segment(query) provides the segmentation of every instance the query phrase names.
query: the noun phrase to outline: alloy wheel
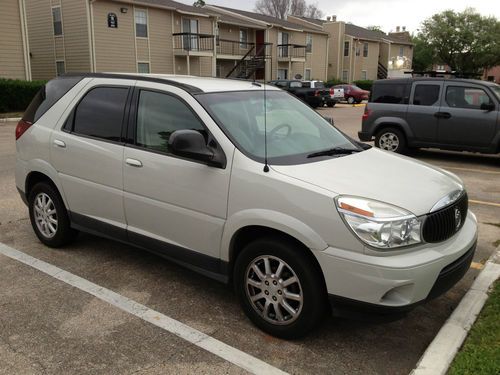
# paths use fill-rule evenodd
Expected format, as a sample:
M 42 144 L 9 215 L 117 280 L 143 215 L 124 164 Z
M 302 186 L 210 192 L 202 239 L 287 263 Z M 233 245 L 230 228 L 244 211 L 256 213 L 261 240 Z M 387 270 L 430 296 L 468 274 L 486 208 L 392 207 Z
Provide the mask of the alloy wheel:
M 388 132 L 389 133 L 384 133 L 380 138 L 379 143 L 379 147 L 382 149 L 389 151 L 394 152 L 398 149 L 400 142 L 398 137 L 396 134 Z
M 48 239 L 53 238 L 57 232 L 58 227 L 58 223 L 57 212 L 54 203 L 50 197 L 45 193 L 41 192 L 35 197 L 33 205 L 33 212 L 35 220 L 36 225 L 39 231 L 42 235 Z

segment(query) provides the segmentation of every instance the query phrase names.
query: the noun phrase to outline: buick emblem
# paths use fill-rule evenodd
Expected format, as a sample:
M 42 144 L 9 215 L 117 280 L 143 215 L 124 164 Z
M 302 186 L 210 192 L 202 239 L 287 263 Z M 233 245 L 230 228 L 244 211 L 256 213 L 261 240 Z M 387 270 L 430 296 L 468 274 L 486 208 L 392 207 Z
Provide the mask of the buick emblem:
M 460 211 L 458 207 L 455 207 L 454 210 L 455 225 L 455 229 L 456 231 L 459 229 L 462 222 L 462 216 Z

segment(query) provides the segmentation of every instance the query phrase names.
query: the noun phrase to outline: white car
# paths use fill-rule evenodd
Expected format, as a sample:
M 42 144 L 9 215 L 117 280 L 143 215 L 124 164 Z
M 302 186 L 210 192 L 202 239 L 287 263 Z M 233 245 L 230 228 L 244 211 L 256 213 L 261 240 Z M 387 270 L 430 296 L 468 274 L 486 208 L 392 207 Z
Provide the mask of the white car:
M 339 88 L 331 87 L 330 90 L 330 97 L 335 100 L 338 101 L 344 100 L 344 90 L 343 88 Z M 302 81 L 303 87 L 318 88 L 326 88 L 326 87 L 323 81 L 313 80 L 311 81 Z
M 474 255 L 477 237 L 476 217 L 470 212 L 463 183 L 453 174 L 404 157 L 365 146 L 343 135 L 313 110 L 286 92 L 253 82 L 180 76 L 105 74 L 65 76 L 50 81 L 33 100 L 16 129 L 16 185 L 27 206 L 33 228 L 40 241 L 51 247 L 65 246 L 80 230 L 104 236 L 148 250 L 221 281 L 233 284 L 246 315 L 265 332 L 284 338 L 300 337 L 311 331 L 326 313 L 346 305 L 397 311 L 408 309 L 449 289 L 465 274 Z

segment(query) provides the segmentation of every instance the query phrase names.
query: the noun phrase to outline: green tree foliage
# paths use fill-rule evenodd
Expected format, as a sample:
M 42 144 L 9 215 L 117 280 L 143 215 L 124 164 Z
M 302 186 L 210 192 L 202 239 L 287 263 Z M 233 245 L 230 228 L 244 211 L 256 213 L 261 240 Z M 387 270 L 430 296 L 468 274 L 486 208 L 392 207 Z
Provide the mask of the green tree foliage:
M 422 34 L 417 34 L 416 36 L 412 36 L 411 40 L 414 45 L 413 50 L 413 57 L 412 66 L 414 71 L 426 71 L 431 69 L 434 63 L 438 62 L 436 58 L 435 53 L 433 49 L 429 44 L 429 43 Z
M 422 38 L 427 41 L 434 52 L 436 59 L 450 66 L 452 70 L 463 72 L 478 72 L 485 68 L 500 65 L 500 22 L 494 17 L 483 17 L 472 8 L 468 8 L 462 13 L 449 10 L 434 15 L 422 23 Z
M 197 7 L 201 7 L 205 6 L 205 1 L 203 0 L 198 0 L 194 2 L 193 5 L 193 6 Z

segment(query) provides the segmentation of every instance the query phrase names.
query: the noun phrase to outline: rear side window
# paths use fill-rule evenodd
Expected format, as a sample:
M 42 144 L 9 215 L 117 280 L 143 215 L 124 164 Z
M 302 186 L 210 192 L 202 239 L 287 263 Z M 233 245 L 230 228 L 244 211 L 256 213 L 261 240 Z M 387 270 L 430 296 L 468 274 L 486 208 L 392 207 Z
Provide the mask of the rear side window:
M 123 118 L 129 90 L 127 87 L 97 87 L 88 92 L 78 105 L 74 113 L 73 131 L 78 134 L 99 138 L 110 141 L 120 141 L 121 137 Z
M 42 87 L 32 100 L 25 112 L 23 116 L 23 120 L 30 123 L 34 123 L 58 101 L 72 88 L 83 78 L 81 77 L 60 77 L 50 81 Z
M 446 95 L 445 99 L 447 104 L 451 107 L 473 109 L 480 109 L 481 104 L 491 104 L 493 103 L 490 98 L 483 89 L 475 88 L 471 87 L 453 86 L 448 86 L 446 90 Z
M 413 101 L 413 105 L 430 106 L 434 105 L 439 99 L 440 85 L 434 85 L 420 84 L 415 87 Z
M 294 82 L 290 82 L 290 88 L 299 88 L 303 87 L 302 84 L 302 82 L 292 81 Z M 310 88 L 310 85 L 309 86 Z
M 371 98 L 374 103 L 405 104 L 405 99 L 407 96 L 407 85 L 403 84 L 380 84 L 373 86 L 373 90 Z

